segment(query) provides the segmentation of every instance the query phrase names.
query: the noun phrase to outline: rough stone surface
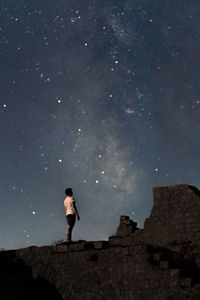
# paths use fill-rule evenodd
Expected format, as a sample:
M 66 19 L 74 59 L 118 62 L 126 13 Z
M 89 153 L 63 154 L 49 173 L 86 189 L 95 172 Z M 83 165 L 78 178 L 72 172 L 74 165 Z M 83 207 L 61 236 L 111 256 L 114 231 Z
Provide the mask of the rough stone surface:
M 136 223 L 132 221 L 126 216 L 121 216 L 116 236 L 109 237 L 109 241 L 97 241 L 91 242 L 81 241 L 70 243 L 63 243 L 54 246 L 32 247 L 16 250 L 0 252 L 0 299 L 4 300 L 43 299 L 57 299 L 114 300 L 165 300 L 200 299 L 200 224 L 199 220 L 200 212 L 200 191 L 194 187 L 184 184 L 174 186 L 153 188 L 154 201 L 151 213 L 144 225 L 144 229 L 138 229 Z
M 190 243 L 190 242 L 194 243 L 199 244 L 200 238 L 200 224 L 199 220 L 200 212 L 200 191 L 196 188 L 192 186 L 184 184 L 179 184 L 181 185 L 177 185 L 166 187 L 159 187 L 153 188 L 153 195 L 154 201 L 153 206 L 150 217 L 145 220 L 143 233 L 144 235 L 144 240 L 158 245 L 169 246 L 169 244 L 178 243 Z
M 118 236 L 125 237 L 131 233 L 135 232 L 138 228 L 137 227 L 137 223 L 132 221 L 128 216 L 121 216 L 120 219 L 120 223 L 117 229 L 117 232 L 116 233 Z

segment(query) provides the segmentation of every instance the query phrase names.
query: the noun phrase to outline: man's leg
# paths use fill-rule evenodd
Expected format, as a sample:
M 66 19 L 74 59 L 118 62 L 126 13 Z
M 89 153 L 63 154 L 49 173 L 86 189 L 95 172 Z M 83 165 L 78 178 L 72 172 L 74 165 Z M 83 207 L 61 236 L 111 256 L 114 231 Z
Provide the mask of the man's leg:
M 73 227 L 74 227 L 76 218 L 75 215 L 67 215 L 67 220 L 68 224 L 67 229 L 67 241 L 71 242 L 72 233 Z
M 73 227 L 70 225 L 68 225 L 67 236 L 67 241 L 71 242 L 72 231 Z
M 68 241 L 68 237 L 69 229 L 69 225 L 67 226 L 66 237 L 67 242 Z

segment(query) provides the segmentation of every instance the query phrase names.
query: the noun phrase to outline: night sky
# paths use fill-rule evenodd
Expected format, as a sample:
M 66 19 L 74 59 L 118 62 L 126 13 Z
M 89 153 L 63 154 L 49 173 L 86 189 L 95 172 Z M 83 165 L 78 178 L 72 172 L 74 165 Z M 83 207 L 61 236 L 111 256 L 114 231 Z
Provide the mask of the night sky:
M 111 0 L 60 0 L 56 1 L 48 0 L 1 0 L 0 7 L 0 161 L 0 248 L 13 249 L 35 245 L 46 245 L 65 238 L 66 222 L 63 204 L 65 196 L 64 191 L 66 187 L 72 187 L 81 219 L 75 226 L 72 238 L 91 240 L 106 239 L 116 231 L 120 215 L 127 214 L 142 228 L 145 218 L 149 216 L 153 202 L 152 187 L 186 183 L 200 187 L 200 58 L 200 0 L 125 0 L 121 1 Z

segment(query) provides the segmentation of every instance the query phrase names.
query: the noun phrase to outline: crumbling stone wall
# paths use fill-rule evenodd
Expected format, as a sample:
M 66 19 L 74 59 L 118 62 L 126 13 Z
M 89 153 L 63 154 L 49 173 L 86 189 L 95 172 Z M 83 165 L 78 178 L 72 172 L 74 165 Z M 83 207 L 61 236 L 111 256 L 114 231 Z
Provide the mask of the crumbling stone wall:
M 154 201 L 152 210 L 150 216 L 146 220 L 144 224 L 144 229 L 138 232 L 138 238 L 150 244 L 162 246 L 166 247 L 172 250 L 178 251 L 185 254 L 188 258 L 193 260 L 200 267 L 200 214 L 200 192 L 196 187 L 184 184 L 177 185 L 164 187 L 157 187 L 153 188 L 153 195 Z
M 136 299 L 140 300 L 143 299 L 161 300 L 174 299 L 196 299 L 193 297 L 200 297 L 200 270 L 194 261 L 185 258 L 184 254 L 161 247 L 152 246 L 145 243 L 136 241 L 129 245 L 116 245 L 116 239 L 111 238 L 109 242 L 80 242 L 69 245 L 54 246 L 48 247 L 36 247 L 20 250 L 15 254 L 18 258 L 24 261 L 27 266 L 31 267 L 33 278 L 43 278 L 55 287 L 63 299 L 100 299 L 110 300 L 117 299 L 123 299 L 127 300 Z
M 145 220 L 144 227 L 144 232 L 143 232 L 145 240 L 149 242 L 166 246 L 171 243 L 176 242 L 187 241 L 191 241 L 194 243 L 199 244 L 200 238 L 200 193 L 198 189 L 192 186 L 184 184 L 179 184 L 181 185 L 177 185 L 166 187 L 157 187 L 153 188 L 153 195 L 154 201 L 153 206 L 150 217 Z
M 63 299 L 108 300 L 114 299 L 133 300 L 165 300 L 200 299 L 200 275 L 199 226 L 200 199 L 199 192 L 196 188 L 186 185 L 178 185 L 170 187 L 153 188 L 154 202 L 151 214 L 144 224 L 144 229 L 138 229 L 136 223 L 132 221 L 126 216 L 121 216 L 116 235 L 109 238 L 109 241 L 102 241 L 92 242 L 80 241 L 69 244 L 64 244 L 55 246 L 31 247 L 14 251 L 5 251 L 0 253 L 0 262 L 4 260 L 4 264 L 9 266 L 10 261 L 21 262 L 25 269 L 15 268 L 14 278 L 19 277 L 21 281 L 26 279 L 28 274 L 30 280 L 34 281 L 40 279 L 49 284 L 54 292 L 57 291 L 58 295 Z M 9 270 L 6 278 L 10 290 L 13 283 L 13 276 Z M 1 296 L 3 285 L 0 281 L 0 299 L 10 299 Z M 19 297 L 11 299 L 24 299 Z

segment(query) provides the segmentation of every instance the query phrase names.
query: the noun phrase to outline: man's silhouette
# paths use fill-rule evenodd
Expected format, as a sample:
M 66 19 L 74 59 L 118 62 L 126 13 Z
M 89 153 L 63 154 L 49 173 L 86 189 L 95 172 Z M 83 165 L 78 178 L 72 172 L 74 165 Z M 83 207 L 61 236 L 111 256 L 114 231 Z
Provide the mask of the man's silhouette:
M 70 242 L 71 242 L 72 235 L 72 231 L 75 224 L 76 218 L 76 216 L 79 221 L 80 219 L 80 215 L 79 217 L 78 211 L 75 204 L 75 200 L 73 197 L 73 193 L 71 188 L 67 188 L 65 191 L 66 197 L 64 201 L 64 206 L 66 214 L 67 224 L 68 224 L 67 229 L 67 233 L 66 231 L 67 237 L 67 241 Z

